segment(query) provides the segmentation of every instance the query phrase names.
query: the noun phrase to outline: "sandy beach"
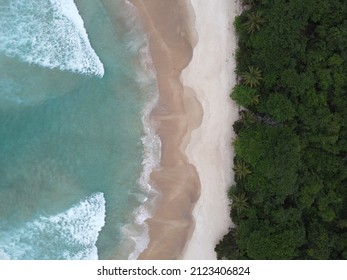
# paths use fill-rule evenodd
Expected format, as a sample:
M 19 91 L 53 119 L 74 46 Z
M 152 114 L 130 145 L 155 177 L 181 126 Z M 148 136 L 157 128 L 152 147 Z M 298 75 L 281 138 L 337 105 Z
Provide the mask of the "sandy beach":
M 233 55 L 237 46 L 232 24 L 238 5 L 235 1 L 223 0 L 214 1 L 208 0 L 176 0 L 131 0 L 138 10 L 148 36 L 153 63 L 157 71 L 158 86 L 160 95 L 158 105 L 152 113 L 151 117 L 158 125 L 157 131 L 162 143 L 161 166 L 151 174 L 152 183 L 161 194 L 160 202 L 152 218 L 148 220 L 150 240 L 148 247 L 140 254 L 139 259 L 215 259 L 214 247 L 231 225 L 226 191 L 232 182 L 232 150 L 230 145 L 232 137 L 232 124 L 237 118 L 238 109 L 229 98 L 230 91 L 236 79 L 234 73 L 235 64 Z
M 184 252 L 183 259 L 216 259 L 215 246 L 232 225 L 229 215 L 230 211 L 226 191 L 233 182 L 233 150 L 231 144 L 232 138 L 235 136 L 231 126 L 238 119 L 238 107 L 229 97 L 231 90 L 236 83 L 236 76 L 234 72 L 236 65 L 234 56 L 237 46 L 236 36 L 233 26 L 234 17 L 239 13 L 241 8 L 239 2 L 235 0 L 225 0 L 211 1 L 191 0 L 195 13 L 195 26 L 199 39 L 194 51 L 193 59 L 188 66 L 182 73 L 182 81 L 184 85 L 192 88 L 203 109 L 203 118 L 201 126 L 192 133 L 186 152 L 191 164 L 195 166 L 199 174 L 201 185 L 201 195 L 194 209 L 193 213 L 196 223 L 193 235 Z

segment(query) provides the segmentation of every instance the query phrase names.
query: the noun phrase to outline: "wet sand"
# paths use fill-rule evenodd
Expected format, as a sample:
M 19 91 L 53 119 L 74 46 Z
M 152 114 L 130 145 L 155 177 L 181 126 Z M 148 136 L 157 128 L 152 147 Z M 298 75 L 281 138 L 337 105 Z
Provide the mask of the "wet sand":
M 191 131 L 200 125 L 202 114 L 202 110 L 193 93 L 184 95 L 184 88 L 180 80 L 181 71 L 188 65 L 192 58 L 194 40 L 190 22 L 189 9 L 189 2 L 185 0 L 174 1 L 170 0 L 131 0 L 138 10 L 146 32 L 149 37 L 149 44 L 153 62 L 157 72 L 158 87 L 160 96 L 158 105 L 152 113 L 151 118 L 158 124 L 157 131 L 162 143 L 160 169 L 153 171 L 151 175 L 152 183 L 161 194 L 160 202 L 152 218 L 148 219 L 150 241 L 148 247 L 140 254 L 139 259 L 178 259 L 194 229 L 194 220 L 192 214 L 193 208 L 200 195 L 200 181 L 195 167 L 189 161 L 185 153 L 185 149 L 190 137 Z
M 233 152 L 230 144 L 233 136 L 232 124 L 238 117 L 238 110 L 229 97 L 230 92 L 237 79 L 234 74 L 235 64 L 233 53 L 236 48 L 236 40 L 232 24 L 238 5 L 233 0 L 174 0 L 131 0 L 138 10 L 148 36 L 152 58 L 157 74 L 159 93 L 159 102 L 151 117 L 158 125 L 157 132 L 162 142 L 161 161 L 161 168 L 151 174 L 152 183 L 161 194 L 160 201 L 152 218 L 148 220 L 150 240 L 148 247 L 140 255 L 138 259 L 216 259 L 214 247 L 232 224 L 229 217 L 229 202 L 225 192 L 232 182 L 232 164 Z

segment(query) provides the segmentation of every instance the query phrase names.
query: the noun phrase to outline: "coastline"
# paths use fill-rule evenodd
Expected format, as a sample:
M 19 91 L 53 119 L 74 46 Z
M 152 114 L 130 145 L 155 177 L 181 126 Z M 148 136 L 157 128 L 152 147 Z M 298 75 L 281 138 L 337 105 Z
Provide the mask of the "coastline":
M 216 259 L 214 247 L 231 225 L 229 214 L 229 202 L 225 193 L 231 183 L 232 161 L 233 156 L 230 144 L 232 136 L 232 124 L 238 117 L 238 110 L 228 96 L 236 78 L 234 72 L 235 63 L 232 54 L 236 47 L 236 40 L 232 31 L 233 18 L 236 14 L 236 5 L 230 5 L 230 1 L 222 0 L 217 3 L 210 1 L 199 7 L 197 0 L 164 1 L 160 0 L 131 0 L 130 2 L 137 8 L 148 38 L 153 63 L 157 71 L 159 98 L 158 104 L 151 114 L 151 119 L 158 125 L 156 130 L 162 142 L 160 167 L 151 173 L 151 182 L 160 193 L 160 202 L 154 212 L 153 217 L 147 220 L 150 239 L 148 246 L 140 255 L 138 259 Z M 215 14 L 219 15 L 217 20 Z
M 139 259 L 178 259 L 194 229 L 194 220 L 192 214 L 193 207 L 200 194 L 200 185 L 198 173 L 193 165 L 189 161 L 184 151 L 189 140 L 191 131 L 199 125 L 202 117 L 202 111 L 193 94 L 184 97 L 184 88 L 180 80 L 181 71 L 188 65 L 191 60 L 193 51 L 193 39 L 190 21 L 188 2 L 184 0 L 174 1 L 150 0 L 143 1 L 138 0 L 129 1 L 137 8 L 149 41 L 149 45 L 153 63 L 157 71 L 157 77 L 159 93 L 158 104 L 151 114 L 151 119 L 156 125 L 156 131 L 161 140 L 161 156 L 160 167 L 151 173 L 151 183 L 160 193 L 160 202 L 157 206 L 152 217 L 147 220 L 149 231 L 150 240 L 147 248 L 139 255 Z M 186 107 L 190 109 L 187 114 Z

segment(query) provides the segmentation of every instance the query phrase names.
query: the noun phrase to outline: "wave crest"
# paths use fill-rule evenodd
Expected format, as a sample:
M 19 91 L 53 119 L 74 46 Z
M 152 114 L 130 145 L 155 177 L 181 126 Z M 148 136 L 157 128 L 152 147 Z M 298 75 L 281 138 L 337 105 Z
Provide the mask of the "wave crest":
M 87 75 L 95 75 L 101 77 L 104 75 L 104 67 L 91 45 L 81 17 L 73 0 L 33 0 L 29 1 L 15 0 L 5 0 L 0 6 L 0 51 L 9 56 L 17 57 L 26 62 L 35 64 L 49 68 L 57 68 Z
M 103 193 L 95 193 L 66 211 L 53 216 L 41 216 L 37 219 L 31 222 L 26 223 L 23 227 L 7 232 L 0 232 L 0 258 L 23 259 L 65 259 L 69 260 L 76 259 L 98 259 L 96 243 L 100 232 L 105 223 L 105 201 Z

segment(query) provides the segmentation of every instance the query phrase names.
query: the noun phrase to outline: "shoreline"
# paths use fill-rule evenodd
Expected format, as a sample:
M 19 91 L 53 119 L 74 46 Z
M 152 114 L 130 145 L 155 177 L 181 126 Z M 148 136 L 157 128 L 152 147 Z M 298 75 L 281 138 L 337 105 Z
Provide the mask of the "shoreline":
M 153 63 L 157 71 L 157 78 L 159 93 L 159 101 L 157 107 L 152 111 L 151 118 L 158 125 L 156 131 L 162 142 L 160 168 L 151 172 L 151 183 L 160 193 L 160 201 L 152 217 L 147 220 L 150 240 L 147 248 L 140 254 L 139 259 L 216 259 L 214 247 L 232 224 L 229 217 L 229 202 L 225 193 L 231 183 L 232 173 L 232 149 L 230 145 L 232 136 L 232 124 L 238 117 L 238 110 L 229 97 L 233 82 L 235 63 L 231 53 L 236 50 L 236 37 L 232 38 L 233 20 L 235 15 L 236 3 L 229 8 L 230 0 L 221 0 L 217 3 L 207 2 L 202 6 L 195 0 L 164 1 L 160 0 L 129 0 L 137 8 L 148 39 Z M 228 30 L 232 36 L 224 36 Z M 216 13 L 220 14 L 216 21 Z M 204 32 L 206 28 L 210 33 Z
M 157 78 L 159 93 L 158 104 L 151 114 L 151 120 L 157 124 L 156 131 L 161 140 L 161 156 L 160 167 L 151 172 L 151 183 L 160 194 L 160 201 L 152 217 L 147 220 L 149 231 L 150 240 L 147 248 L 139 255 L 139 259 L 178 259 L 191 236 L 194 228 L 194 220 L 192 214 L 193 208 L 200 194 L 200 184 L 198 174 L 194 166 L 190 164 L 184 151 L 189 141 L 191 131 L 201 123 L 202 112 L 193 94 L 184 95 L 185 90 L 180 80 L 181 71 L 190 63 L 193 53 L 193 43 L 188 4 L 186 0 L 171 1 L 153 0 L 131 0 L 130 2 L 137 8 L 149 41 L 149 45 L 153 63 L 157 71 Z

